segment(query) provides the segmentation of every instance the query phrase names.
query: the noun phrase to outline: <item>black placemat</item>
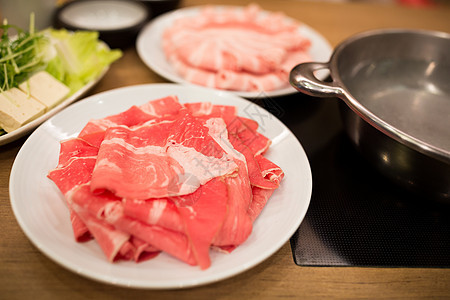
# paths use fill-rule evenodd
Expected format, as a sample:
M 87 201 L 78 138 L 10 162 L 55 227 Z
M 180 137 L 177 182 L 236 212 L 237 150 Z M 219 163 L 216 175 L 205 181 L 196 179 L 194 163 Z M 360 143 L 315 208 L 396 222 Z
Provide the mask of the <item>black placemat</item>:
M 338 99 L 318 99 L 299 94 L 277 99 L 278 111 L 284 112 L 278 116 L 297 136 L 305 149 L 310 162 L 313 179 L 313 188 L 310 206 L 302 224 L 290 240 L 295 263 L 302 266 L 353 266 L 394 267 L 450 267 L 450 205 L 439 203 L 425 197 L 413 194 L 396 185 L 377 172 L 370 164 L 361 157 L 343 131 L 337 104 Z

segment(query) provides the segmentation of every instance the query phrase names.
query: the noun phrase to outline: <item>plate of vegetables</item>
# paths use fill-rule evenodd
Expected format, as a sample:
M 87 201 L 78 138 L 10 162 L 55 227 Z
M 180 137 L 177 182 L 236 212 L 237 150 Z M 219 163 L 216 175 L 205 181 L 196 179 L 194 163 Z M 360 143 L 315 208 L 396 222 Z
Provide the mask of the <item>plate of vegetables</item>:
M 40 31 L 34 31 L 33 17 L 30 17 L 30 30 L 24 30 L 14 25 L 3 23 L 0 27 L 1 38 L 0 43 L 0 146 L 11 142 L 27 134 L 53 115 L 81 97 L 103 77 L 109 68 L 110 64 L 120 58 L 122 54 L 120 50 L 110 48 L 104 43 L 98 39 L 98 32 L 92 31 L 78 31 L 74 32 L 63 29 L 56 29 L 50 28 Z

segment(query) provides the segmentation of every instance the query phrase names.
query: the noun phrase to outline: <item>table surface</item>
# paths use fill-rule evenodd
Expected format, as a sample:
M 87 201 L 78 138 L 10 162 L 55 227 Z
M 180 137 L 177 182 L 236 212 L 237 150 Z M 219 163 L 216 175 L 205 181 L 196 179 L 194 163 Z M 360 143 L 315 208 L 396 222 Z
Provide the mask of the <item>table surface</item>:
M 301 267 L 294 264 L 289 242 L 272 256 L 254 268 L 227 280 L 200 287 L 178 290 L 134 290 L 112 286 L 90 280 L 69 271 L 58 265 L 39 252 L 25 236 L 14 217 L 10 203 L 8 185 L 11 168 L 15 157 L 26 137 L 0 148 L 0 299 L 74 299 L 97 298 L 120 299 L 126 296 L 153 299 L 172 297 L 183 299 L 193 298 L 197 299 L 258 298 L 266 299 L 279 297 L 296 298 L 300 296 L 312 297 L 367 298 L 418 298 L 427 297 L 450 298 L 450 269 L 416 268 L 365 268 L 343 267 Z M 380 28 L 394 27 L 426 29 L 450 32 L 450 7 L 420 9 L 395 5 L 360 3 L 339 3 L 308 1 L 262 1 L 255 1 L 265 9 L 273 11 L 281 10 L 291 17 L 302 21 L 317 30 L 334 46 L 353 34 L 365 30 Z M 90 93 L 92 94 L 123 86 L 148 83 L 162 83 L 167 81 L 145 67 L 139 58 L 134 47 L 125 50 L 122 58 L 114 64 L 106 75 Z M 251 1 L 218 1 L 184 0 L 181 5 L 188 6 L 211 3 L 241 5 Z

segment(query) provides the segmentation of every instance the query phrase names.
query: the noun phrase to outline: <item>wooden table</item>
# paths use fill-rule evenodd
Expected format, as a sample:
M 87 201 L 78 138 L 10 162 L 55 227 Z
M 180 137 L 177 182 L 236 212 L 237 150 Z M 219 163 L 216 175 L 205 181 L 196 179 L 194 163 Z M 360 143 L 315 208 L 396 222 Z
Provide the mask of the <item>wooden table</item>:
M 333 297 L 348 298 L 420 298 L 425 297 L 450 298 L 450 269 L 394 268 L 316 267 L 300 267 L 294 264 L 289 243 L 285 244 L 277 253 L 256 267 L 235 277 L 210 285 L 182 290 L 163 291 L 126 289 L 96 282 L 79 276 L 59 266 L 38 251 L 25 236 L 15 220 L 9 201 L 8 186 L 10 172 L 13 161 L 25 138 L 0 147 L 0 299 L 122 299 L 127 296 L 151 299 L 166 299 L 170 298 L 187 299 L 200 299 L 297 298 L 301 296 L 323 298 Z M 264 9 L 284 11 L 288 15 L 304 22 L 323 34 L 334 46 L 352 34 L 369 29 L 391 27 L 399 27 L 429 29 L 450 32 L 450 7 L 419 9 L 396 6 L 358 3 L 331 3 L 292 1 L 257 1 Z M 158 83 L 167 81 L 144 66 L 138 57 L 135 48 L 130 48 L 124 51 L 124 56 L 112 66 L 109 72 L 91 92 L 92 94 L 118 87 L 146 83 Z M 219 1 L 185 0 L 181 5 L 186 6 L 210 3 L 244 4 L 250 1 Z

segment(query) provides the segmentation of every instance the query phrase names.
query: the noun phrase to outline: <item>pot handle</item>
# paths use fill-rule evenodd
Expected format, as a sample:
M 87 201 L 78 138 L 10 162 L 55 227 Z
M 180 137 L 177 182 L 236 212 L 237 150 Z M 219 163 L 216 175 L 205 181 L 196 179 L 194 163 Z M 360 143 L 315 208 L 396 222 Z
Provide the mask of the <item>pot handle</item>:
M 295 88 L 300 91 L 304 93 L 312 96 L 323 97 L 342 97 L 344 93 L 343 89 L 334 82 L 326 82 L 317 78 L 314 72 L 320 70 L 325 69 L 329 69 L 329 63 L 313 62 L 309 62 L 305 63 L 302 63 L 293 68 L 290 73 L 290 84 Z

